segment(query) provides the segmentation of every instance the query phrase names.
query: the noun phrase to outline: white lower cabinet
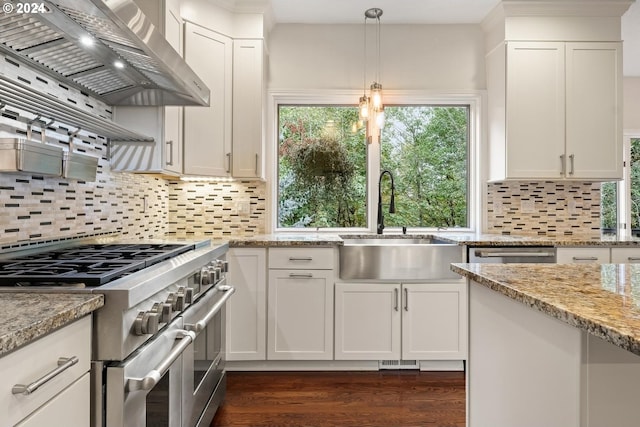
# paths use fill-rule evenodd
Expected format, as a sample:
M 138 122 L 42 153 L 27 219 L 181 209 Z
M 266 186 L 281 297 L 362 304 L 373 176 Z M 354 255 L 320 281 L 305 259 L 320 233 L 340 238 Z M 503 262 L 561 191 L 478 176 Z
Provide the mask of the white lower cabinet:
M 227 277 L 228 283 L 237 290 L 226 305 L 226 360 L 232 361 L 245 360 L 266 360 L 266 260 L 267 250 L 263 248 L 231 248 L 227 255 L 229 270 Z
M 4 392 L 0 397 L 0 425 L 86 427 L 90 425 L 90 391 L 89 376 L 91 357 L 91 314 L 0 358 L 0 377 L 4 386 Z M 52 378 L 30 393 L 11 392 L 15 385 L 30 385 L 55 371 Z
M 606 247 L 586 247 L 582 248 L 557 248 L 557 264 L 578 263 L 610 263 L 610 248 Z
M 82 377 L 40 408 L 25 419 L 17 424 L 16 427 L 34 427 L 53 426 L 76 427 L 89 427 L 91 401 L 90 400 L 90 374 L 86 373 Z
M 640 263 L 640 248 L 611 248 L 611 263 Z
M 335 319 L 335 360 L 464 360 L 467 356 L 467 298 L 466 283 L 458 281 L 449 283 L 412 283 L 400 284 L 378 283 L 336 283 L 335 298 L 336 302 Z
M 334 281 L 333 270 L 289 270 L 271 269 L 269 272 L 267 338 L 267 359 L 272 360 L 333 360 L 333 295 Z
M 401 358 L 401 331 L 400 284 L 372 283 L 336 283 L 335 288 L 335 360 L 396 360 Z

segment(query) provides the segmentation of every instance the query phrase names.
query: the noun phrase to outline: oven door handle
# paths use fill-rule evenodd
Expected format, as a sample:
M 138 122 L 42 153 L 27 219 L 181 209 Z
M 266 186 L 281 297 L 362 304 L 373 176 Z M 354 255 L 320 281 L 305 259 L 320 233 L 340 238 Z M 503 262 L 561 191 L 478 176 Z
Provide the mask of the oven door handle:
M 185 324 L 184 327 L 186 330 L 195 332 L 197 334 L 206 328 L 208 324 L 215 316 L 221 309 L 222 307 L 235 291 L 235 287 L 228 286 L 217 286 L 216 288 L 225 293 L 220 300 L 216 302 L 209 312 L 200 320 L 193 324 Z
M 191 343 L 195 340 L 196 336 L 195 332 L 184 330 L 178 330 L 177 333 L 176 339 L 180 341 L 179 344 L 172 348 L 171 352 L 152 370 L 148 374 L 141 378 L 130 378 L 127 380 L 126 387 L 127 391 L 137 391 L 141 390 L 148 391 L 154 388 L 155 386 L 166 373 L 172 365 Z

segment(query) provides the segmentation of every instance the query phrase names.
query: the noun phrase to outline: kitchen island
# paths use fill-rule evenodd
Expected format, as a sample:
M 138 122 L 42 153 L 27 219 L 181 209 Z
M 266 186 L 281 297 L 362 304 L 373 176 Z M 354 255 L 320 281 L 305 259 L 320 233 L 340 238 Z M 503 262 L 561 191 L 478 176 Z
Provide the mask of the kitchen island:
M 637 426 L 640 414 L 637 398 L 640 391 L 640 266 L 629 264 L 501 264 L 454 264 L 451 269 L 469 279 L 468 425 L 472 427 L 543 426 L 618 427 Z

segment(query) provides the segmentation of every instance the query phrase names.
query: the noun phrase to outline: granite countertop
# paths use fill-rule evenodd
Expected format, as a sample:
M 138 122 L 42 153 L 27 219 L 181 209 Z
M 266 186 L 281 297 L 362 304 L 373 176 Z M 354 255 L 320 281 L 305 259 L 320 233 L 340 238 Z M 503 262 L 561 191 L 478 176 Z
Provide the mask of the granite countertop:
M 104 296 L 97 294 L 43 293 L 28 292 L 20 293 L 6 292 L 8 293 L 0 293 L 0 357 L 18 348 L 59 328 L 96 310 L 104 305 Z
M 640 265 L 634 264 L 452 264 L 452 270 L 486 287 L 568 324 L 586 331 L 634 354 L 640 355 Z
M 545 246 L 562 247 L 597 246 L 640 246 L 640 238 L 635 237 L 624 239 L 619 239 L 614 236 L 600 236 L 592 238 L 565 236 L 552 238 L 544 236 L 517 236 L 466 232 L 445 231 L 441 232 L 398 234 L 387 233 L 382 235 L 372 234 L 339 234 L 303 232 L 299 233 L 267 234 L 248 237 L 241 237 L 230 239 L 229 247 L 266 247 L 299 246 L 339 246 L 344 244 L 343 237 L 360 238 L 435 238 L 460 245 L 475 246 L 494 246 L 498 247 L 513 246 Z

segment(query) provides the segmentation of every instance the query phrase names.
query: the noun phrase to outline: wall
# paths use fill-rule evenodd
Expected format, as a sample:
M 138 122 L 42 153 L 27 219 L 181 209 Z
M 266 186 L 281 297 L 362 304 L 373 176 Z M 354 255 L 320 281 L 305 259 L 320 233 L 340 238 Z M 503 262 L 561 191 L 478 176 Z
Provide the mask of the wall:
M 386 25 L 383 20 L 381 27 L 381 65 L 380 80 L 385 90 L 426 90 L 449 91 L 479 90 L 485 88 L 483 34 L 479 25 Z M 275 26 L 270 34 L 269 45 L 268 90 L 295 89 L 329 89 L 352 90 L 364 88 L 364 25 L 318 25 L 284 24 Z M 368 52 L 373 46 L 374 34 L 374 24 L 370 23 L 368 27 Z M 375 68 L 375 54 L 371 51 L 367 59 L 370 71 Z M 372 83 L 374 75 L 369 72 L 366 81 L 367 87 Z
M 624 105 L 623 110 L 623 130 L 631 130 L 640 131 L 640 77 L 625 77 L 623 83 L 623 101 Z

